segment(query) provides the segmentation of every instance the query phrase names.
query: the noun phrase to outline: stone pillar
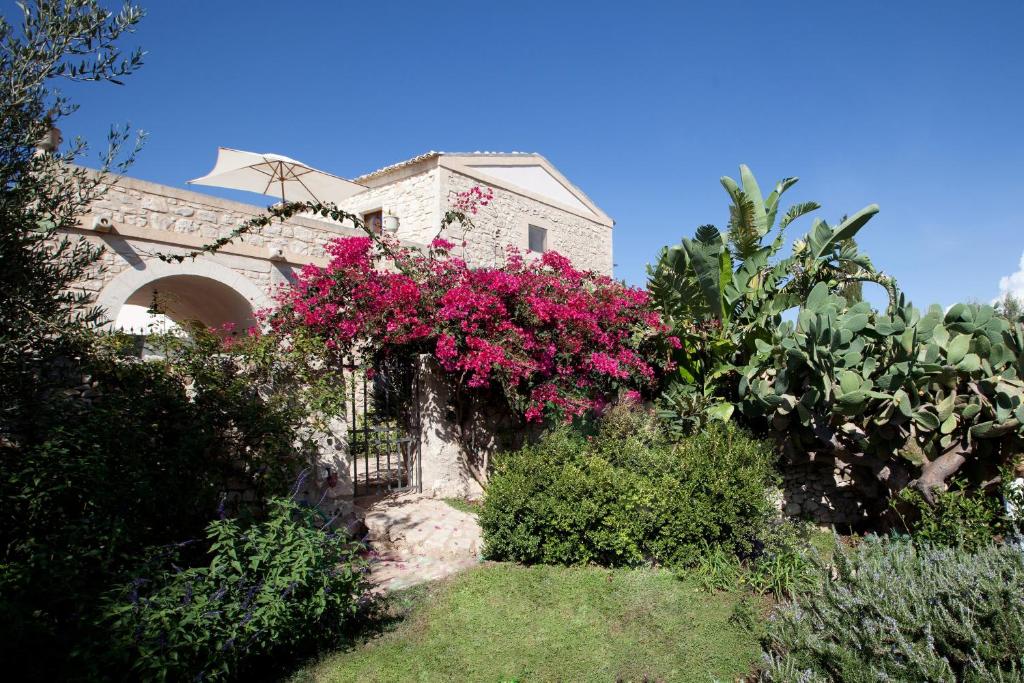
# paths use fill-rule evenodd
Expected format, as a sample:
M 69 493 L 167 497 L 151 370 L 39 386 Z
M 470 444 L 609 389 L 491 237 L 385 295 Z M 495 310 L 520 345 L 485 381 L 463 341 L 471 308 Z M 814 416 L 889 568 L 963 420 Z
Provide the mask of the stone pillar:
M 337 514 L 343 517 L 348 514 L 353 496 L 352 468 L 348 451 L 348 421 L 343 417 L 332 417 L 326 426 L 313 432 L 313 440 L 316 445 L 316 453 L 312 465 L 313 470 L 307 478 L 305 493 L 307 502 L 318 506 L 323 513 L 329 516 Z
M 433 497 L 451 497 L 476 498 L 482 495 L 482 488 L 473 475 L 467 454 L 461 443 L 454 410 L 450 403 L 449 389 L 435 360 L 427 355 L 420 355 L 418 362 L 418 429 L 420 456 L 420 481 L 423 493 Z

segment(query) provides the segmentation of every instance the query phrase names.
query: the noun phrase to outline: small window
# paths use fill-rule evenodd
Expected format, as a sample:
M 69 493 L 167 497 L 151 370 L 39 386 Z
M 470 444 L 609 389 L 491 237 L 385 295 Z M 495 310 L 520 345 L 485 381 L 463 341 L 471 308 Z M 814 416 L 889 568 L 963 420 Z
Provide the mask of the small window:
M 370 213 L 363 214 L 363 223 L 373 234 L 382 234 L 382 210 L 378 210 Z
M 529 252 L 544 253 L 547 249 L 547 229 L 529 224 L 528 243 Z

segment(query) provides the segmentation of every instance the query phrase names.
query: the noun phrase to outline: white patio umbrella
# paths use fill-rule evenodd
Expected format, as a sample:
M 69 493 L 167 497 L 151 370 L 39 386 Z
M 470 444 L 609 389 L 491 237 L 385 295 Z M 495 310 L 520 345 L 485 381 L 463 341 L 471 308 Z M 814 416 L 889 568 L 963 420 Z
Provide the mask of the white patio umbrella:
M 244 190 L 281 198 L 284 201 L 338 202 L 366 190 L 364 186 L 311 167 L 301 162 L 281 155 L 257 153 L 219 147 L 215 167 L 206 175 L 187 182 L 193 184 Z

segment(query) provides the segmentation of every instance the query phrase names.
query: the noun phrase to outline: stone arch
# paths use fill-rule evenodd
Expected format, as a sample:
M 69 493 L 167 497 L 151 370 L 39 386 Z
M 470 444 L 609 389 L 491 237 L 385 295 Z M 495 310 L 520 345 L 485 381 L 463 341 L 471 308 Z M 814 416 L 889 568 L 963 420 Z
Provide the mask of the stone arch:
M 249 279 L 227 267 L 208 260 L 198 259 L 177 264 L 158 261 L 147 261 L 144 268 L 125 272 L 114 278 L 101 292 L 97 299 L 97 305 L 105 309 L 108 319 L 114 321 L 125 304 L 149 306 L 156 292 L 166 315 L 177 322 L 198 321 L 208 327 L 219 327 L 228 321 L 244 328 L 254 324 L 253 311 L 273 304 L 267 293 Z

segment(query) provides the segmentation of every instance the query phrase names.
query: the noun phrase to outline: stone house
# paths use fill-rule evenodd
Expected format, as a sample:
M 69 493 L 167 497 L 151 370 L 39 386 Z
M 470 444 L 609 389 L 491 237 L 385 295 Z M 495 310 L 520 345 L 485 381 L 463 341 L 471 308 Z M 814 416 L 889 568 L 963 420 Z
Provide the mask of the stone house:
M 162 260 L 160 254 L 186 254 L 229 234 L 247 220 L 265 213 L 262 207 L 122 176 L 111 183 L 71 233 L 106 247 L 102 259 L 80 286 L 93 294 L 115 326 L 144 332 L 154 318 L 145 311 L 157 303 L 164 323 L 194 321 L 217 329 L 229 323 L 244 328 L 254 324 L 254 311 L 271 305 L 273 289 L 291 280 L 296 269 L 308 264 L 327 265 L 325 246 L 336 237 L 365 234 L 354 226 L 300 215 L 236 239 L 217 252 L 176 263 Z M 396 226 L 395 235 L 409 246 L 425 245 L 438 235 L 457 244 L 456 253 L 473 266 L 501 265 L 508 244 L 532 254 L 555 250 L 570 258 L 577 267 L 612 275 L 612 220 L 540 154 L 456 153 L 430 152 L 353 179 L 365 188 L 339 204 L 370 226 Z M 322 441 L 307 495 L 331 510 L 342 510 L 352 496 L 375 486 L 400 484 L 438 495 L 469 495 L 480 490 L 466 468 L 468 457 L 456 437 L 459 430 L 448 421 L 443 383 L 426 363 L 420 367 L 416 402 L 407 408 L 416 415 L 399 449 L 397 439 L 386 451 L 352 448 L 368 426 L 355 412 L 367 410 L 366 381 L 356 381 L 350 413 L 334 418 L 329 429 L 316 437 Z M 493 190 L 493 198 L 472 217 L 474 227 L 467 231 L 456 223 L 439 234 L 440 223 L 459 193 L 477 186 Z M 381 434 L 375 431 L 373 442 L 378 447 Z
M 576 267 L 612 275 L 612 220 L 541 155 L 520 153 L 485 153 L 457 154 L 430 152 L 353 179 L 369 188 L 342 203 L 342 208 L 371 219 L 391 213 L 401 219 L 397 237 L 411 242 L 427 243 L 435 236 L 442 218 L 456 194 L 478 185 L 494 189 L 494 199 L 474 220 L 476 232 L 464 236 L 467 243 L 467 260 L 473 265 L 495 265 L 501 263 L 506 245 L 513 245 L 525 251 L 557 251 L 571 258 Z M 455 233 L 448 238 L 461 243 L 463 235 Z
M 163 263 L 157 253 L 184 253 L 224 236 L 246 220 L 264 212 L 261 207 L 122 176 L 110 185 L 104 197 L 95 203 L 74 232 L 107 247 L 102 263 L 81 286 L 92 292 L 114 321 L 132 307 L 146 307 L 159 298 L 170 319 L 198 320 L 214 328 L 226 323 L 251 324 L 253 311 L 269 305 L 273 288 L 288 281 L 295 269 L 308 263 L 326 265 L 324 246 L 338 236 L 359 234 L 353 226 L 300 216 L 238 239 L 217 253 L 176 264 Z M 473 217 L 474 228 L 466 232 L 454 224 L 443 236 L 459 245 L 458 254 L 477 267 L 502 263 L 506 246 L 513 245 L 526 252 L 559 251 L 581 268 L 612 275 L 612 220 L 539 153 L 452 153 L 430 152 L 353 179 L 367 189 L 339 203 L 342 209 L 362 217 L 368 225 L 381 225 L 387 217 L 397 218 L 397 237 L 410 245 L 425 245 L 437 235 L 441 221 L 458 194 L 475 186 L 493 189 L 493 200 Z

